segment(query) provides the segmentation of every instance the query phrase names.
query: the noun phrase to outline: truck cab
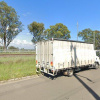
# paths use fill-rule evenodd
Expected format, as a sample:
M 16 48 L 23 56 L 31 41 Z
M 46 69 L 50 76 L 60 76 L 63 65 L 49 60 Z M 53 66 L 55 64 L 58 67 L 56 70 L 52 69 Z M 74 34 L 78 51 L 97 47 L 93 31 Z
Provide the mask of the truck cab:
M 95 50 L 96 53 L 95 62 L 97 62 L 99 66 L 100 64 L 100 50 Z

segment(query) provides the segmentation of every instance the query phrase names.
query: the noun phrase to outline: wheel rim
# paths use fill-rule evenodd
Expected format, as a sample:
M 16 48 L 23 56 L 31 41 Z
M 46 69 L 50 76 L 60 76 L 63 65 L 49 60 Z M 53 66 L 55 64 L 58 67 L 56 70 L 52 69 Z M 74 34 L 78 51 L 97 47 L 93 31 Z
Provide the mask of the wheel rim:
M 73 75 L 73 70 L 69 70 L 69 75 Z
M 97 64 L 95 64 L 95 68 L 98 68 L 100 66 Z

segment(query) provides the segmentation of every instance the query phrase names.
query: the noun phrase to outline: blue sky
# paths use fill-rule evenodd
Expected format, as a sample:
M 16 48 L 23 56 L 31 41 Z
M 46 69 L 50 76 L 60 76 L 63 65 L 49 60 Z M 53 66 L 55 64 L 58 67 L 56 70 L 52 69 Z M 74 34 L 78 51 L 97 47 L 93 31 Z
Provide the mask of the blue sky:
M 20 33 L 16 38 L 11 45 L 15 45 L 20 47 L 20 48 L 24 47 L 25 48 L 34 48 L 34 47 L 31 43 L 32 36 L 29 32 L 27 28 L 27 24 L 28 25 L 34 21 L 39 22 L 40 22 L 44 23 L 45 27 L 45 29 L 49 28 L 50 25 L 55 25 L 57 23 L 62 23 L 68 27 L 68 28 L 71 32 L 71 40 L 76 40 L 77 38 L 77 20 L 79 24 L 79 28 L 78 30 L 80 31 L 86 28 L 91 28 L 93 30 L 100 30 L 100 0 L 4 0 L 8 5 L 14 7 L 20 17 L 20 21 L 22 21 L 24 28 L 23 32 Z M 18 40 L 19 42 L 19 44 L 15 44 Z M 22 43 L 26 43 L 25 45 Z M 81 40 L 80 38 L 79 40 Z

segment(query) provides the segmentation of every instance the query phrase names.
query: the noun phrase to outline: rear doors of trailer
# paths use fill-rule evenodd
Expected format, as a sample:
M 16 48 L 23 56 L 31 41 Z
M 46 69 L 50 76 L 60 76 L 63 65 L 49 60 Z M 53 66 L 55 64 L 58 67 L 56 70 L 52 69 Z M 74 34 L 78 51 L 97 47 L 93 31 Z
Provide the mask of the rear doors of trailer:
M 38 42 L 36 46 L 36 59 L 37 65 L 35 66 L 38 66 L 41 70 L 48 71 L 45 69 L 48 69 L 52 67 L 53 65 L 53 42 L 51 41 L 40 41 L 42 42 Z

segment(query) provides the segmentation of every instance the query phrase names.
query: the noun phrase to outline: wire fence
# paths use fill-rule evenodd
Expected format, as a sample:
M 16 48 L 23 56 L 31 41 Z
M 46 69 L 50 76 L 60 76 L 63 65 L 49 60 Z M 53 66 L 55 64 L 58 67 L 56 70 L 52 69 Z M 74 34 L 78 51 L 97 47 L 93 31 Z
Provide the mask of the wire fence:
M 30 50 L 24 49 L 12 49 L 8 50 L 10 49 L 6 50 L 0 49 L 0 54 L 4 54 L 5 53 L 10 54 L 17 53 L 21 54 L 26 53 L 30 54 L 28 53 L 35 53 L 35 50 L 28 49 Z

